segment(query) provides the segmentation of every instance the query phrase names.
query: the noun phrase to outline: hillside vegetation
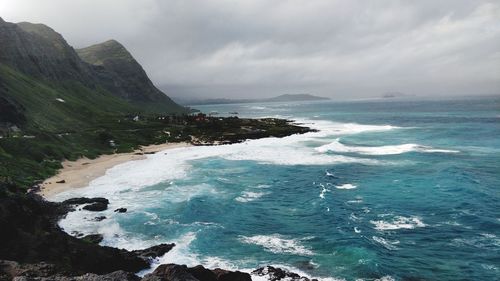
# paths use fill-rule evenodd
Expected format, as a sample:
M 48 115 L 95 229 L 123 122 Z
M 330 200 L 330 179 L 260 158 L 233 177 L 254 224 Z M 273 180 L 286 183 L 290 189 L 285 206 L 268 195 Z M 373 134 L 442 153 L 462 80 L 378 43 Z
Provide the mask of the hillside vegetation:
M 132 151 L 140 146 L 167 142 L 192 141 L 196 144 L 230 143 L 270 136 L 280 137 L 296 133 L 303 133 L 310 129 L 290 124 L 285 120 L 271 119 L 255 120 L 249 119 L 208 117 L 204 115 L 189 115 L 189 109 L 178 105 L 154 86 L 144 70 L 128 51 L 118 41 L 112 40 L 75 51 L 62 36 L 49 27 L 42 24 L 22 23 L 7 23 L 0 18 L 0 183 L 28 188 L 57 172 L 63 159 L 75 160 L 80 157 L 94 158 L 98 155 Z

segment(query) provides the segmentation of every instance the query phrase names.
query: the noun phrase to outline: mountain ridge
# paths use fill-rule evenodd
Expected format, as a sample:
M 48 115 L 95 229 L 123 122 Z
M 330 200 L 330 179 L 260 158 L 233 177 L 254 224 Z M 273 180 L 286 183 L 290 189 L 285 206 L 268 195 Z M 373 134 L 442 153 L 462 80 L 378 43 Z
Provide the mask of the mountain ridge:
M 2 19 L 0 23 L 0 64 L 2 68 L 0 74 L 4 85 L 0 90 L 1 103 L 9 104 L 11 109 L 13 104 L 21 105 L 28 116 L 27 121 L 37 121 L 29 117 L 30 113 L 42 110 L 44 106 L 49 107 L 41 93 L 51 96 L 62 96 L 79 106 L 79 112 L 95 113 L 95 109 L 106 108 L 106 112 L 118 114 L 126 114 L 131 112 L 186 113 L 187 109 L 177 104 L 154 86 L 142 67 L 120 43 L 113 41 L 127 54 L 127 58 L 100 58 L 107 61 L 109 59 L 110 63 L 99 66 L 86 62 L 66 41 L 62 35 L 46 25 L 23 22 L 17 24 L 6 22 Z M 72 112 L 68 112 L 69 116 L 65 115 L 63 119 L 71 119 Z M 87 96 L 93 96 L 96 101 L 88 100 Z M 115 105 L 103 104 L 104 100 Z M 113 55 L 113 48 L 107 52 Z M 34 89 L 41 86 L 44 90 Z M 45 108 L 46 113 L 51 111 Z

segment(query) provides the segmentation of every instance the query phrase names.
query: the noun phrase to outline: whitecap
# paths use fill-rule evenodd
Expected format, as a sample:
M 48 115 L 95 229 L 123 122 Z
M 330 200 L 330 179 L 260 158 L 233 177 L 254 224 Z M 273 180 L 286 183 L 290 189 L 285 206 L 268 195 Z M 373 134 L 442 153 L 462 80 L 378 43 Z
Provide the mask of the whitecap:
M 336 177 L 333 173 L 328 171 L 327 169 L 325 172 L 325 176 L 330 177 L 336 178 Z
M 373 236 L 372 239 L 376 242 L 380 244 L 385 248 L 389 250 L 395 250 L 399 249 L 394 245 L 401 243 L 397 240 L 392 241 L 385 239 L 381 237 Z
M 353 189 L 357 188 L 357 186 L 352 184 L 342 184 L 344 185 L 339 185 L 335 187 L 338 189 Z
M 459 153 L 459 151 L 455 150 L 438 149 L 428 146 L 416 144 L 411 143 L 398 145 L 376 146 L 348 146 L 341 143 L 339 137 L 332 142 L 315 148 L 315 150 L 321 153 L 324 153 L 329 151 L 333 152 L 344 153 L 355 153 L 369 155 L 390 155 L 401 154 L 411 152 L 436 153 Z
M 248 237 L 246 236 L 240 236 L 239 240 L 244 243 L 262 246 L 266 250 L 273 253 L 285 253 L 299 255 L 305 255 L 307 256 L 315 254 L 311 250 L 301 244 L 301 239 L 294 239 L 286 238 L 281 235 L 277 234 L 271 235 L 257 235 Z
M 260 192 L 244 191 L 239 197 L 235 198 L 236 201 L 244 203 L 247 202 L 253 201 L 265 195 L 270 194 L 267 192 Z
M 415 216 L 409 217 L 399 216 L 395 216 L 392 221 L 386 221 L 382 220 L 374 221 L 370 221 L 371 223 L 375 225 L 375 229 L 381 231 L 391 230 L 406 229 L 412 229 L 426 226 L 421 220 L 421 218 Z
M 327 191 L 328 193 L 330 190 L 326 188 L 323 184 L 321 184 L 319 185 L 323 188 L 322 189 L 319 195 L 319 196 L 321 199 L 325 199 L 325 195 Z

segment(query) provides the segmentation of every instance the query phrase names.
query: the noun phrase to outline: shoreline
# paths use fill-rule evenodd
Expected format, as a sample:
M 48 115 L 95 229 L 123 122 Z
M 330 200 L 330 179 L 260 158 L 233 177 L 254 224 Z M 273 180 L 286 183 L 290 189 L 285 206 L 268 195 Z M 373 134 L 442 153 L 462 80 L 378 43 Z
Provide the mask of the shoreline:
M 63 167 L 59 170 L 57 174 L 44 180 L 40 186 L 40 190 L 36 192 L 47 200 L 59 193 L 72 189 L 87 187 L 91 181 L 104 175 L 107 170 L 115 166 L 129 161 L 133 161 L 145 159 L 147 154 L 153 154 L 165 150 L 176 148 L 193 146 L 187 142 L 181 142 L 179 143 L 168 143 L 143 146 L 133 152 L 109 154 L 101 155 L 95 159 L 81 158 L 75 161 L 65 160 L 61 163 Z

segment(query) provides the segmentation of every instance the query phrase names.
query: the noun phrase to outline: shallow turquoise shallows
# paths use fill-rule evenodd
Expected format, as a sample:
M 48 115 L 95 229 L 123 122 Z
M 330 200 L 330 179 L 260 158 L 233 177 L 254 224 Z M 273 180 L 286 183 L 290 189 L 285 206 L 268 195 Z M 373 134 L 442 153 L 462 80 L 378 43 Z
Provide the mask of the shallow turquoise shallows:
M 500 97 L 424 101 L 387 99 L 374 101 L 245 104 L 202 106 L 196 107 L 205 112 L 217 111 L 222 116 L 234 111 L 245 117 L 276 117 L 293 119 L 320 131 L 281 139 L 269 138 L 226 146 L 178 148 L 150 155 L 148 159 L 126 163 L 109 170 L 106 176 L 93 181 L 89 187 L 60 194 L 53 199 L 59 200 L 74 196 L 103 196 L 111 200 L 110 210 L 101 213 L 109 218 L 98 223 L 91 218 L 102 214 L 83 211 L 72 213 L 59 224 L 67 231 L 98 232 L 105 234 L 103 244 L 134 249 L 164 242 L 175 242 L 177 247 L 157 262 L 170 262 L 248 270 L 267 265 L 281 266 L 300 273 L 325 280 L 341 279 L 352 280 L 498 280 L 500 271 Z M 123 215 L 112 212 L 117 207 L 126 207 L 129 211 Z

